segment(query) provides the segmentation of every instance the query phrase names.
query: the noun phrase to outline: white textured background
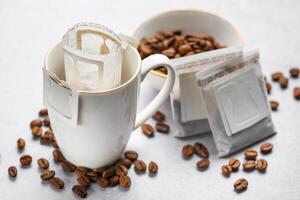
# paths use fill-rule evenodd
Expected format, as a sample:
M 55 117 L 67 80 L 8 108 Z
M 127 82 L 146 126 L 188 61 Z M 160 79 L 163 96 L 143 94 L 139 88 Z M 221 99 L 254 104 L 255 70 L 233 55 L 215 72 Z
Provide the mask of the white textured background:
M 59 40 L 67 28 L 80 21 L 93 21 L 110 27 L 118 32 L 130 34 L 142 21 L 155 14 L 166 10 L 187 8 L 204 9 L 215 12 L 225 17 L 238 27 L 248 46 L 257 47 L 261 50 L 263 69 L 268 76 L 273 70 L 280 70 L 287 73 L 290 66 L 300 66 L 300 1 L 275 0 L 271 1 L 263 0 L 168 0 L 153 1 L 147 0 L 121 0 L 117 1 L 101 0 L 86 0 L 74 1 L 53 0 L 49 1 L 39 0 L 18 1 L 14 0 L 0 0 L 0 90 L 1 94 L 0 107 L 0 200 L 75 199 L 70 189 L 75 182 L 74 177 L 64 174 L 59 166 L 51 162 L 51 166 L 65 182 L 65 189 L 59 193 L 47 185 L 41 183 L 36 165 L 37 158 L 41 156 L 51 159 L 51 148 L 39 145 L 38 141 L 33 141 L 28 126 L 29 121 L 37 116 L 38 109 L 42 107 L 42 68 L 45 52 Z M 292 97 L 292 87 L 300 84 L 300 80 L 292 80 L 288 89 L 282 92 L 278 85 L 273 86 L 272 98 L 280 101 L 279 112 L 272 114 L 279 134 L 269 140 L 275 144 L 274 152 L 266 157 L 269 163 L 269 167 L 266 174 L 240 172 L 232 174 L 231 178 L 224 178 L 220 172 L 220 166 L 228 160 L 216 158 L 216 149 L 210 135 L 183 140 L 175 139 L 171 134 L 167 135 L 157 134 L 153 139 L 148 139 L 137 130 L 133 134 L 127 148 L 137 150 L 145 161 L 155 160 L 159 165 L 159 174 L 154 178 L 147 175 L 137 175 L 131 169 L 132 186 L 129 191 L 123 191 L 117 187 L 113 189 L 108 188 L 104 190 L 95 185 L 89 191 L 89 199 L 123 199 L 138 200 L 157 199 L 161 200 L 172 199 L 187 199 L 191 200 L 208 199 L 266 199 L 295 200 L 300 198 L 300 106 L 300 102 L 295 101 Z M 202 142 L 207 145 L 211 154 L 211 167 L 205 172 L 198 172 L 195 168 L 195 164 L 198 159 L 195 155 L 190 161 L 184 161 L 181 157 L 181 147 L 187 143 L 193 143 L 197 141 Z M 14 164 L 18 166 L 19 153 L 16 148 L 16 141 L 18 137 L 25 137 L 27 144 L 25 152 L 31 154 L 34 158 L 32 167 L 28 169 L 20 169 L 16 181 L 11 181 L 7 174 L 8 166 Z M 156 92 L 147 79 L 142 86 L 141 105 L 145 105 L 155 96 Z M 241 194 L 236 194 L 233 190 L 232 182 L 241 177 L 246 177 L 249 182 L 249 189 Z M 170 106 L 168 102 L 160 109 L 168 114 L 167 120 L 171 123 L 170 114 Z M 240 160 L 244 156 L 240 153 L 236 155 Z M 148 123 L 155 123 L 151 119 Z

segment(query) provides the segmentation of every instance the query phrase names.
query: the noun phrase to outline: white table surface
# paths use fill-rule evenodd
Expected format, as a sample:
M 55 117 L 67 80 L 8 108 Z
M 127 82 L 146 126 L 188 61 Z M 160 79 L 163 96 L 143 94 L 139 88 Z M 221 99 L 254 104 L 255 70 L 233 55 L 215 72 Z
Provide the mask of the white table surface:
M 200 1 L 192 0 L 162 0 L 158 1 L 124 0 L 115 1 L 103 0 L 90 0 L 70 1 L 56 0 L 46 1 L 42 0 L 34 1 L 0 0 L 0 89 L 1 93 L 0 114 L 0 151 L 1 155 L 0 168 L 0 200 L 75 199 L 70 189 L 75 182 L 74 176 L 65 175 L 59 166 L 53 163 L 51 157 L 51 148 L 39 145 L 38 141 L 33 141 L 28 126 L 29 121 L 37 116 L 37 112 L 42 106 L 42 69 L 45 52 L 58 41 L 67 28 L 80 21 L 92 21 L 106 25 L 119 32 L 130 34 L 142 21 L 159 12 L 173 9 L 186 8 L 200 8 L 212 11 L 224 16 L 238 27 L 245 40 L 246 44 L 260 49 L 264 73 L 268 75 L 273 71 L 278 70 L 287 73 L 290 66 L 300 66 L 300 22 L 300 2 L 276 0 L 271 1 L 253 0 L 204 0 Z M 132 185 L 129 191 L 122 191 L 118 187 L 102 190 L 95 184 L 89 191 L 88 199 L 123 199 L 138 200 L 157 199 L 161 200 L 170 199 L 268 199 L 284 199 L 295 200 L 300 198 L 300 102 L 295 101 L 292 96 L 292 87 L 300 84 L 300 79 L 291 81 L 288 89 L 283 91 L 277 85 L 273 86 L 272 98 L 280 101 L 280 110 L 272 115 L 279 134 L 269 140 L 275 145 L 274 152 L 266 157 L 269 163 L 269 167 L 266 174 L 240 172 L 232 174 L 230 178 L 224 178 L 220 172 L 220 166 L 228 161 L 216 157 L 217 152 L 210 134 L 200 137 L 185 139 L 174 139 L 172 132 L 168 135 L 158 134 L 150 140 L 142 134 L 140 130 L 133 132 L 127 148 L 137 150 L 145 161 L 155 160 L 159 165 L 159 174 L 154 178 L 147 175 L 137 175 L 131 170 Z M 195 155 L 190 161 L 184 161 L 181 157 L 181 148 L 185 143 L 204 142 L 210 152 L 211 167 L 206 171 L 201 173 L 195 169 L 195 164 L 198 159 Z M 47 185 L 41 183 L 36 165 L 37 158 L 42 156 L 48 158 L 51 162 L 51 166 L 65 182 L 65 189 L 59 193 Z M 19 165 L 18 161 L 20 155 L 16 148 L 16 140 L 20 137 L 25 138 L 27 143 L 25 152 L 33 156 L 33 166 L 28 169 L 19 169 L 19 175 L 15 181 L 10 180 L 7 174 L 7 168 L 11 165 Z M 147 79 L 141 88 L 141 107 L 147 104 L 157 93 Z M 249 182 L 249 189 L 241 194 L 236 194 L 233 190 L 233 182 L 240 177 L 245 177 Z M 161 108 L 167 115 L 167 121 L 172 124 L 170 112 L 170 105 L 167 101 Z M 237 153 L 236 157 L 243 159 L 242 153 Z M 258 145 L 252 147 L 257 149 Z M 153 124 L 153 120 L 148 121 Z

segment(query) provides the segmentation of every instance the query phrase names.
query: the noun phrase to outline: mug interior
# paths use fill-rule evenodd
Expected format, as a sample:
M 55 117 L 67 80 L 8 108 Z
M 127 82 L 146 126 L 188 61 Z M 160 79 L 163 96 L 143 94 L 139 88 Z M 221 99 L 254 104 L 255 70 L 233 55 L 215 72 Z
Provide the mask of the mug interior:
M 77 92 L 84 93 L 103 93 L 117 90 L 122 88 L 125 87 L 133 80 L 138 76 L 141 66 L 141 59 L 139 54 L 135 48 L 129 44 L 128 45 L 127 49 L 123 51 L 122 65 L 122 69 L 121 84 L 118 86 L 114 88 L 108 90 L 94 91 L 90 91 L 80 90 Z M 62 44 L 60 41 L 55 47 L 50 50 L 46 56 L 44 65 L 45 65 L 46 70 L 47 69 L 56 75 L 60 80 L 65 81 L 66 81 L 64 65 L 64 61 Z

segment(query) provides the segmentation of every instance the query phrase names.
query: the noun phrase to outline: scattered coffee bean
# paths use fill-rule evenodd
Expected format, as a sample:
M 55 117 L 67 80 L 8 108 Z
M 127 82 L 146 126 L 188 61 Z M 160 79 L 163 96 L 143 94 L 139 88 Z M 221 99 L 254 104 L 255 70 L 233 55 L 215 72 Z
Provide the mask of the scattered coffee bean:
M 265 143 L 261 145 L 260 148 L 261 153 L 266 154 L 270 153 L 272 151 L 273 147 L 274 146 L 270 143 Z
M 90 172 L 89 170 L 86 174 L 87 178 L 88 176 L 90 180 L 94 182 L 96 182 L 97 178 L 98 180 L 99 175 L 96 171 L 92 170 Z
M 14 177 L 13 178 L 17 176 L 17 168 L 14 166 L 10 166 L 8 169 L 8 173 L 10 177 Z
M 295 99 L 300 100 L 300 87 L 295 87 L 293 91 L 293 95 Z
M 231 158 L 229 161 L 229 164 L 227 165 L 231 166 L 232 170 L 233 171 L 237 171 L 239 169 L 240 165 L 241 164 L 239 160 L 235 158 Z
M 77 179 L 78 184 L 86 188 L 89 188 L 91 184 L 91 182 L 90 178 L 85 175 L 81 175 L 83 176 L 79 176 Z
M 124 153 L 125 158 L 130 159 L 132 161 L 136 160 L 138 157 L 138 153 L 132 150 L 129 150 Z
M 48 170 L 44 172 L 40 175 L 40 177 L 43 181 L 47 181 L 51 179 L 55 176 L 55 171 L 51 170 Z
M 76 167 L 75 173 L 78 177 L 81 176 L 85 176 L 86 175 L 88 171 L 89 171 L 91 170 L 86 167 L 82 166 L 77 166 L 79 167 Z
M 63 167 L 64 172 L 75 172 L 76 168 L 76 166 L 70 162 L 66 160 L 62 160 L 61 163 L 62 169 Z
M 131 180 L 129 176 L 123 175 L 121 175 L 119 179 L 120 186 L 123 188 L 128 189 L 129 188 L 131 184 Z
M 142 127 L 142 131 L 146 136 L 150 137 L 153 137 L 154 135 L 155 130 L 154 129 L 150 124 L 145 124 L 147 123 L 143 124 L 142 123 L 141 129 Z
M 157 174 L 158 170 L 158 166 L 157 163 L 153 162 L 155 161 L 150 161 L 148 165 L 148 169 L 149 173 L 153 175 L 156 174 Z
M 97 172 L 99 176 L 102 176 L 103 172 L 107 169 L 109 169 L 105 166 L 101 167 L 99 167 L 94 170 L 96 172 Z M 115 165 L 117 165 L 116 163 Z M 90 171 L 91 171 L 91 170 L 90 169 Z
M 20 157 L 20 162 L 22 166 L 29 166 L 30 165 L 32 161 L 32 157 L 29 155 L 24 155 Z
M 85 188 L 83 186 L 79 185 L 74 185 L 72 188 L 73 193 L 79 197 L 82 198 L 86 198 L 87 196 L 87 192 Z
M 290 71 L 289 71 L 292 78 L 298 78 L 299 76 L 300 71 L 299 68 L 291 68 Z
M 232 167 L 229 165 L 224 165 L 220 168 L 222 169 L 222 173 L 223 175 L 228 177 L 230 175 L 232 171 Z
M 48 110 L 45 108 L 41 109 L 39 112 L 39 116 L 42 117 L 48 116 Z
M 253 171 L 256 167 L 256 162 L 253 160 L 248 160 L 243 163 L 243 167 L 244 171 Z
M 209 166 L 209 160 L 207 159 L 203 159 L 199 161 L 196 163 L 197 168 L 200 170 L 206 170 Z
M 289 80 L 287 80 L 289 79 L 283 76 L 281 76 L 279 80 L 279 83 L 282 89 L 283 87 L 283 89 L 287 88 Z
M 56 140 L 54 139 L 52 143 L 52 145 L 55 149 L 59 149 L 59 147 Z
M 109 181 L 109 186 L 112 187 L 117 186 L 119 183 L 119 176 L 115 176 L 117 175 L 110 177 L 108 181 Z
M 130 159 L 124 158 L 126 159 L 120 159 L 119 162 L 118 160 L 116 164 L 118 165 L 119 164 L 125 166 L 128 170 L 131 166 L 132 162 Z
M 41 144 L 46 145 L 51 145 L 53 143 L 54 139 L 54 135 L 51 130 L 46 130 L 48 131 L 45 131 L 43 135 L 42 135 L 40 140 Z
M 279 104 L 279 102 L 274 100 L 270 100 L 270 106 L 273 111 L 277 111 Z
M 157 122 L 155 126 L 156 130 L 161 133 L 168 133 L 169 131 L 169 125 L 165 124 L 167 123 L 161 122 Z
M 49 168 L 49 164 L 48 160 L 45 159 L 45 158 L 42 158 L 38 159 L 37 163 L 40 169 L 45 170 Z
M 158 111 L 151 117 L 158 122 L 161 122 L 165 120 L 165 116 L 162 112 Z
M 102 188 L 108 187 L 109 183 L 109 182 L 106 178 L 100 177 L 96 180 L 96 182 L 99 186 L 104 187 Z
M 37 127 L 33 127 L 32 131 L 32 135 L 35 137 L 41 137 L 42 135 L 42 129 L 41 128 L 36 126 Z
M 193 146 L 188 144 L 186 145 L 184 145 L 182 149 L 182 156 L 186 159 L 187 159 L 191 158 L 194 152 Z
M 257 159 L 256 168 L 259 172 L 264 173 L 266 170 L 268 166 L 268 162 L 264 159 L 259 159 L 258 161 Z
M 41 127 L 42 125 L 42 121 L 40 119 L 36 119 L 32 121 L 31 120 L 30 126 L 32 130 L 34 127 Z
M 207 158 L 209 157 L 209 153 L 206 147 L 206 146 L 201 143 L 195 143 L 193 146 L 195 153 L 199 156 L 203 158 Z
M 279 81 L 280 77 L 283 76 L 283 73 L 279 72 L 275 72 L 271 74 L 272 80 L 276 82 Z
M 268 82 L 266 82 L 266 86 L 267 92 L 269 95 L 271 93 L 272 87 L 270 83 Z
M 43 118 L 43 125 L 46 127 L 50 127 L 51 126 L 51 122 L 50 122 L 49 118 L 45 118 L 44 120 Z
M 136 160 L 134 163 L 134 168 L 136 172 L 141 173 L 145 172 L 147 168 L 147 166 L 144 161 L 140 160 Z
M 104 178 L 108 178 L 114 175 L 115 175 L 115 168 L 113 167 L 111 167 L 107 169 L 103 172 L 102 177 Z
M 248 149 L 244 151 L 245 159 L 250 160 L 256 160 L 257 155 L 257 151 L 250 149 Z
M 64 188 L 64 183 L 61 179 L 57 177 L 54 177 L 49 180 L 49 181 L 52 186 L 56 189 L 60 189 L 60 190 Z
M 128 170 L 125 166 L 121 165 L 116 165 L 115 170 L 115 174 L 119 176 L 123 175 L 126 176 L 128 172 Z
M 65 160 L 65 159 L 61 152 L 57 149 L 55 149 L 52 153 L 54 161 L 56 162 L 60 162 L 64 160 Z
M 25 140 L 21 138 L 20 137 L 17 141 L 17 146 L 19 150 L 23 150 L 25 147 Z
M 242 178 L 238 179 L 234 184 L 234 188 L 236 192 L 241 192 L 246 190 L 248 186 L 248 181 L 246 179 Z

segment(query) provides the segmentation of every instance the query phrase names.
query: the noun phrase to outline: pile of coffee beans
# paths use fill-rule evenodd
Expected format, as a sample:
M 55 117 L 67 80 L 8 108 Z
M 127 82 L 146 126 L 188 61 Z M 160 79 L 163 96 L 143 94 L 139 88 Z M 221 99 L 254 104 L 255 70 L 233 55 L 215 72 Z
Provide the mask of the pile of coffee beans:
M 196 54 L 217 49 L 223 48 L 226 46 L 221 45 L 215 40 L 213 36 L 207 34 L 193 33 L 183 35 L 181 30 L 174 30 L 176 31 L 164 32 L 160 31 L 156 33 L 153 37 L 145 38 L 141 40 L 138 46 L 138 50 L 142 58 L 148 57 L 148 56 L 153 54 L 160 53 L 165 55 L 171 59 L 173 58 L 177 58 Z M 156 69 L 163 74 L 167 74 L 167 69 L 163 67 L 160 67 Z
M 159 111 L 158 111 L 151 117 L 156 121 L 155 128 L 155 129 L 149 124 L 145 123 L 141 125 L 142 132 L 148 137 L 153 137 L 155 134 L 155 130 L 158 132 L 166 134 L 169 133 L 170 128 L 169 125 L 164 122 L 165 120 L 165 114 Z

